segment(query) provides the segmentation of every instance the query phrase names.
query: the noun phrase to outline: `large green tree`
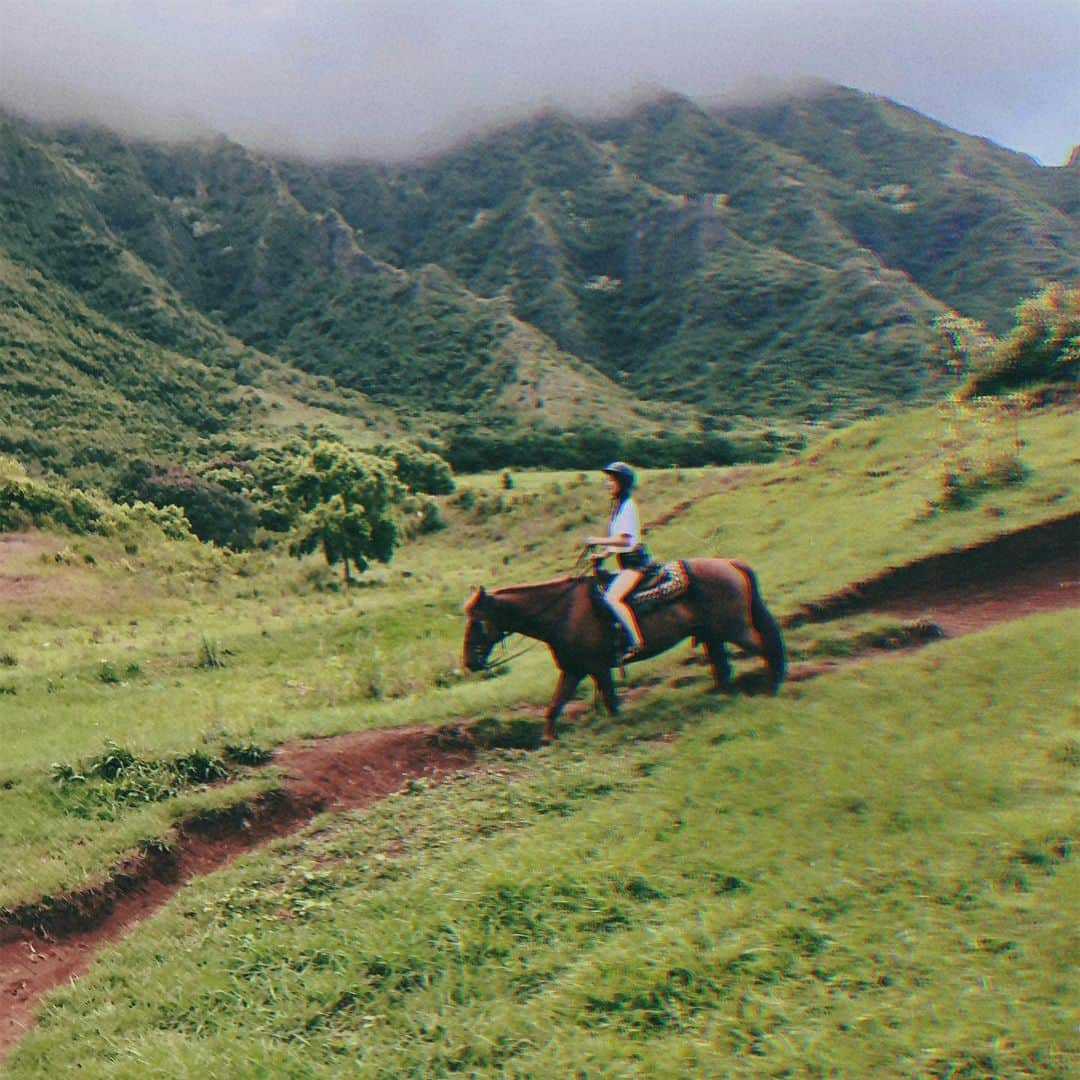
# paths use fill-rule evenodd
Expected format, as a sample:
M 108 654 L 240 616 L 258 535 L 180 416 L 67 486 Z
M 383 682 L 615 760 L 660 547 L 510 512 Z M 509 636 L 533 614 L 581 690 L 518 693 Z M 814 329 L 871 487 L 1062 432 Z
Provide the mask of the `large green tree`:
M 389 563 L 399 541 L 399 532 L 393 507 L 405 491 L 394 476 L 391 464 L 379 458 L 327 442 L 320 442 L 306 455 L 297 460 L 295 469 L 284 485 L 286 497 L 301 510 L 290 544 L 291 553 L 299 557 L 321 550 L 329 566 L 343 563 L 345 582 L 352 582 L 352 566 L 360 573 L 367 569 L 371 560 Z

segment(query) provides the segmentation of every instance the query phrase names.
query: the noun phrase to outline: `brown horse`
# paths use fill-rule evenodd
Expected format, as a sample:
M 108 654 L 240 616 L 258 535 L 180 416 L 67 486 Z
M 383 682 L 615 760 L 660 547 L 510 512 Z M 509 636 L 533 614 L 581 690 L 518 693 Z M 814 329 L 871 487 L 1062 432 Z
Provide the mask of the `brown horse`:
M 610 714 L 619 710 L 611 669 L 614 665 L 614 639 L 610 618 L 597 605 L 594 581 L 587 577 L 573 577 L 499 588 L 489 593 L 480 586 L 466 604 L 467 623 L 464 641 L 464 666 L 471 671 L 484 670 L 493 647 L 510 633 L 517 633 L 546 642 L 561 673 L 546 715 L 544 741 L 555 739 L 555 722 L 584 676 L 590 675 Z M 658 655 L 689 636 L 704 645 L 718 690 L 731 686 L 731 668 L 725 642 L 731 642 L 767 660 L 771 693 L 778 692 L 786 671 L 785 648 L 779 626 L 762 601 L 753 570 L 742 561 L 713 558 L 687 559 L 691 587 L 685 594 L 637 617 L 646 643 L 635 661 Z

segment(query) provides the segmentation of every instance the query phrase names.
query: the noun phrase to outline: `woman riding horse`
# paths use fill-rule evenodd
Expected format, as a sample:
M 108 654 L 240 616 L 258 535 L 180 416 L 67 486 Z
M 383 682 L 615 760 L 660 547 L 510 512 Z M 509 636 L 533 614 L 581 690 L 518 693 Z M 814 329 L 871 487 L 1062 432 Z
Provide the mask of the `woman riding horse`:
M 607 613 L 598 613 L 594 581 L 587 577 L 571 577 L 499 588 L 489 592 L 479 586 L 467 603 L 463 663 L 470 672 L 486 669 L 491 650 L 510 633 L 519 633 L 547 643 L 561 675 L 545 717 L 544 741 L 554 740 L 556 720 L 584 677 L 591 676 L 609 712 L 618 713 L 618 701 L 612 676 L 611 632 Z M 713 558 L 697 558 L 684 561 L 690 588 L 682 595 L 641 615 L 644 644 L 638 659 L 656 656 L 690 635 L 706 649 L 718 690 L 731 686 L 731 668 L 725 643 L 730 641 L 768 661 L 770 690 L 776 694 L 784 678 L 786 666 L 784 642 L 779 627 L 762 600 L 753 570 L 742 561 Z
M 626 663 L 638 656 L 643 649 L 643 638 L 635 614 L 625 601 L 640 581 L 651 560 L 643 541 L 638 512 L 632 494 L 636 479 L 633 469 L 623 461 L 614 461 L 601 470 L 610 480 L 611 497 L 607 536 L 588 536 L 584 542 L 594 549 L 593 561 L 598 563 L 611 554 L 616 556 L 619 570 L 605 589 L 604 601 L 627 633 L 630 645 L 621 653 L 621 662 Z

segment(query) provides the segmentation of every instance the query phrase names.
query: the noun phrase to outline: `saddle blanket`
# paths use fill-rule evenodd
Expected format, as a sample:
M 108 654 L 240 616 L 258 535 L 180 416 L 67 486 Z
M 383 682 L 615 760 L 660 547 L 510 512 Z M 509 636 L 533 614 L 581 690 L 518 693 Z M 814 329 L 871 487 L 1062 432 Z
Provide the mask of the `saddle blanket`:
M 628 603 L 634 610 L 643 611 L 660 606 L 685 594 L 690 588 L 690 576 L 686 562 L 681 559 L 660 565 L 652 572 L 646 574 L 642 581 L 628 599 Z

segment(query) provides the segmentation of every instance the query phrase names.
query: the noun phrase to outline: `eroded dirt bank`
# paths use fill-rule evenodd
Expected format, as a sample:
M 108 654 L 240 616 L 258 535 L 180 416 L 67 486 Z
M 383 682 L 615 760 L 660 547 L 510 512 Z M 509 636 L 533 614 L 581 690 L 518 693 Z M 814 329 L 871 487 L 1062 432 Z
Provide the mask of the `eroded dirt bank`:
M 785 625 L 792 627 L 865 611 L 876 611 L 908 618 L 931 618 L 950 636 L 1039 611 L 1054 610 L 1076 605 L 1080 573 L 1080 514 L 1071 514 L 1033 527 L 997 537 L 990 542 L 939 554 L 893 569 L 809 605 L 784 620 Z
M 400 789 L 409 779 L 438 779 L 469 768 L 475 759 L 467 748 L 442 746 L 429 727 L 402 727 L 284 745 L 275 755 L 273 763 L 287 772 L 282 789 L 259 800 L 184 823 L 172 845 L 144 852 L 119 867 L 107 882 L 82 892 L 0 912 L 0 1059 L 31 1025 L 36 1004 L 43 994 L 85 972 L 97 952 L 159 909 L 191 879 L 224 866 L 240 852 L 300 829 L 319 812 L 363 807 Z

